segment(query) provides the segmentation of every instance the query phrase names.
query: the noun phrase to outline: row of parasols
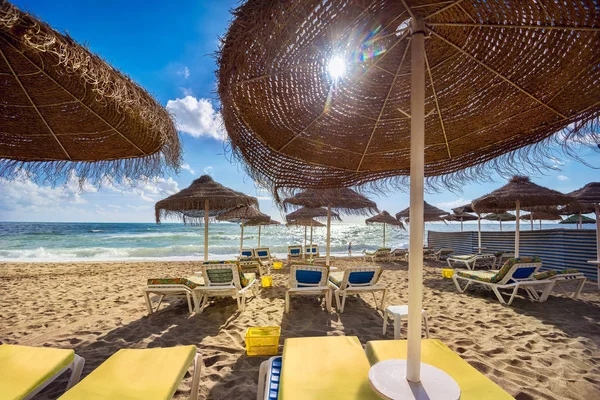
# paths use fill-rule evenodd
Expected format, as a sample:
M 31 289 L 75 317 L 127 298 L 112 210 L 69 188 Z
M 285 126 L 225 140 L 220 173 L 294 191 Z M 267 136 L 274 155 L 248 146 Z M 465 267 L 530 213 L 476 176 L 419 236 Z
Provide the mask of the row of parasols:
M 515 176 L 507 184 L 467 205 L 455 208 L 451 214 L 424 201 L 424 222 L 445 221 L 461 221 L 461 228 L 464 220 L 478 220 L 479 251 L 481 251 L 481 219 L 483 213 L 488 213 L 483 219 L 503 221 L 516 221 L 515 253 L 518 258 L 520 219 L 530 219 L 533 228 L 533 220 L 552 220 L 561 219 L 559 215 L 578 213 L 571 220 L 582 221 L 582 214 L 594 212 L 599 223 L 600 183 L 590 183 L 576 191 L 566 194 L 535 184 L 526 177 Z M 258 210 L 258 202 L 256 198 L 228 188 L 216 182 L 207 174 L 195 180 L 188 188 L 156 203 L 155 210 L 157 223 L 168 217 L 180 218 L 184 223 L 195 223 L 204 222 L 204 259 L 208 260 L 208 226 L 210 217 L 220 221 L 238 222 L 241 226 L 240 251 L 243 246 L 244 226 L 259 226 L 258 244 L 260 248 L 260 230 L 262 226 L 280 224 Z M 375 202 L 349 188 L 336 189 L 308 189 L 282 201 L 284 210 L 297 209 L 286 216 L 287 226 L 305 226 L 305 246 L 307 228 L 310 227 L 310 243 L 312 247 L 313 227 L 324 226 L 317 220 L 327 218 L 326 263 L 330 262 L 331 219 L 341 220 L 340 213 L 361 215 L 378 212 Z M 365 220 L 367 224 L 379 223 L 383 225 L 383 246 L 385 247 L 387 225 L 404 228 L 402 220 L 410 224 L 410 207 L 395 214 L 395 218 L 385 210 Z M 528 215 L 520 216 L 520 210 L 530 211 Z M 516 215 L 506 213 L 510 210 L 516 210 Z M 600 237 L 597 241 L 600 248 Z

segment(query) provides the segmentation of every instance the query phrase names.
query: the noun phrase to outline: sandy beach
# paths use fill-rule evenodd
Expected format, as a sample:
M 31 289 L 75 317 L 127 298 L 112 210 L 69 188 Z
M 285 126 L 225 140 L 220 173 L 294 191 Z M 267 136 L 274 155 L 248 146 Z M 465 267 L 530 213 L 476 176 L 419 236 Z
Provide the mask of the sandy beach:
M 219 299 L 200 315 L 189 315 L 185 304 L 176 302 L 163 306 L 159 312 L 148 318 L 141 290 L 148 278 L 186 276 L 198 269 L 195 262 L 146 263 L 91 263 L 31 264 L 26 263 L 0 264 L 0 342 L 37 346 L 72 348 L 87 360 L 83 377 L 120 348 L 138 348 L 195 344 L 202 354 L 201 399 L 253 399 L 256 395 L 259 365 L 266 357 L 248 357 L 245 353 L 244 333 L 248 326 L 281 325 L 280 351 L 285 338 L 330 335 L 357 335 L 363 344 L 370 340 L 382 339 L 382 312 L 375 310 L 372 296 L 354 297 L 348 300 L 344 314 L 328 313 L 315 297 L 293 298 L 290 315 L 284 315 L 284 296 L 288 270 L 273 271 L 274 287 L 260 290 L 259 298 L 251 298 L 245 312 L 239 313 L 233 299 Z M 579 300 L 572 300 L 556 292 L 545 304 L 533 303 L 520 296 L 510 308 L 500 305 L 490 292 L 473 288 L 466 294 L 458 294 L 451 280 L 441 278 L 439 262 L 427 261 L 424 271 L 424 306 L 429 316 L 431 337 L 440 339 L 477 369 L 518 399 L 593 399 L 600 393 L 600 296 L 594 283 L 587 283 Z M 405 304 L 407 300 L 407 263 L 385 263 L 383 280 L 390 290 L 387 304 Z M 62 393 L 66 379 L 61 379 L 43 392 L 40 398 L 54 399 Z M 174 398 L 181 399 L 189 397 L 191 378 L 188 373 Z M 337 261 L 340 268 L 364 263 L 355 258 Z M 389 329 L 385 339 L 393 339 L 393 329 Z

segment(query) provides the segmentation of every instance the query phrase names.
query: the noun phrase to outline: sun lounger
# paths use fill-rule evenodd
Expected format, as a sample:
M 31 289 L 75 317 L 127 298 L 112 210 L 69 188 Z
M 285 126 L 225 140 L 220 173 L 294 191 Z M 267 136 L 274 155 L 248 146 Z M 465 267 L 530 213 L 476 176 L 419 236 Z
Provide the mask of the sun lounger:
M 78 356 L 73 350 L 42 347 L 35 347 L 7 344 L 0 344 L 0 399 L 31 399 L 65 372 L 71 370 L 70 378 L 65 389 L 69 389 L 78 382 L 85 362 L 83 358 Z
M 462 294 L 473 283 L 481 284 L 492 290 L 502 305 L 511 305 L 517 293 L 520 288 L 525 289 L 532 301 L 541 302 L 546 300 L 554 285 L 553 281 L 546 279 L 534 279 L 532 275 L 536 273 L 542 265 L 540 259 L 536 257 L 522 257 L 507 260 L 501 269 L 497 272 L 489 271 L 455 271 L 452 278 L 458 291 Z M 503 289 L 513 289 L 508 301 L 505 300 L 500 292 Z M 466 285 L 461 287 L 459 281 L 465 281 Z M 541 296 L 537 290 L 539 287 L 542 291 Z
M 245 248 L 240 251 L 240 255 L 237 258 L 238 260 L 251 259 L 255 258 L 255 250 L 250 248 Z
M 289 314 L 290 300 L 291 295 L 324 295 L 325 297 L 327 311 L 331 312 L 332 291 L 327 283 L 328 277 L 328 267 L 309 265 L 292 265 L 290 273 L 289 287 L 286 292 L 285 305 L 285 312 Z
M 261 363 L 259 371 L 258 390 L 256 400 L 277 400 L 281 379 L 282 356 L 274 356 Z
M 302 246 L 288 246 L 288 261 L 301 260 L 303 256 L 302 253 Z
M 454 254 L 454 249 L 450 248 L 440 248 L 439 250 L 435 251 L 434 255 L 434 259 L 438 261 L 447 259 L 450 256 Z
M 408 261 L 408 250 L 406 249 L 395 249 L 395 250 L 391 252 L 391 260 L 394 261 Z
M 204 264 L 202 267 L 202 275 L 205 282 L 204 286 L 198 288 L 201 295 L 201 304 L 196 305 L 196 312 L 201 313 L 206 307 L 210 297 L 231 297 L 235 298 L 240 311 L 244 311 L 248 291 L 252 289 L 254 296 L 258 296 L 258 288 L 256 284 L 256 277 L 254 273 L 244 273 L 237 264 L 232 263 L 230 264 Z
M 559 287 L 565 294 L 574 299 L 578 298 L 586 282 L 586 276 L 577 269 L 565 269 L 563 270 L 547 270 L 533 274 L 532 278 L 539 280 L 549 280 L 554 282 L 554 287 Z M 574 291 L 570 295 L 564 287 L 563 285 L 568 282 L 577 282 L 577 285 Z M 550 291 L 540 300 L 545 301 L 549 297 Z
M 373 252 L 364 252 L 363 260 L 365 261 L 376 262 L 382 262 L 390 261 L 391 259 L 391 249 L 389 248 L 381 248 Z
M 186 298 L 189 311 L 191 314 L 198 304 L 197 292 L 194 290 L 205 283 L 202 278 L 197 276 L 188 278 L 172 278 L 148 279 L 147 283 L 147 287 L 143 289 L 143 292 L 147 307 L 148 313 L 150 315 L 157 311 L 165 297 L 182 298 Z M 155 294 L 160 296 L 157 306 L 154 308 L 149 294 Z
M 308 245 L 305 249 L 305 254 L 307 258 L 313 258 L 318 257 L 320 256 L 319 251 L 318 245 L 311 245 L 313 246 Z
M 387 291 L 386 287 L 378 282 L 382 273 L 381 267 L 350 267 L 343 271 L 330 273 L 328 283 L 334 291 L 336 302 L 338 312 L 343 313 L 347 295 L 371 292 L 377 309 L 383 310 Z M 377 300 L 374 292 L 382 292 L 381 304 L 377 308 Z
M 421 361 L 438 368 L 450 375 L 456 382 L 460 388 L 460 400 L 512 400 L 513 398 L 500 387 L 464 360 L 439 340 L 435 339 L 423 339 L 421 343 Z M 367 341 L 366 350 L 367 358 L 372 366 L 381 361 L 392 359 L 407 359 L 407 340 L 402 340 Z
M 473 254 L 471 255 L 459 255 L 448 257 L 446 260 L 448 264 L 449 268 L 453 268 L 455 263 L 461 263 L 465 265 L 469 270 L 474 270 L 477 265 L 493 267 L 495 265 L 496 259 L 495 254 Z
M 166 400 L 172 398 L 190 366 L 194 366 L 190 399 L 196 400 L 198 396 L 198 389 L 200 377 L 200 357 L 194 345 L 165 348 L 135 349 L 122 349 L 116 352 L 70 390 L 63 395 L 59 400 L 81 400 L 85 399 L 96 400 L 129 399 L 162 399 Z
M 258 248 L 254 249 L 255 258 L 256 258 L 264 262 L 270 262 L 274 259 L 271 255 L 270 250 L 269 248 Z

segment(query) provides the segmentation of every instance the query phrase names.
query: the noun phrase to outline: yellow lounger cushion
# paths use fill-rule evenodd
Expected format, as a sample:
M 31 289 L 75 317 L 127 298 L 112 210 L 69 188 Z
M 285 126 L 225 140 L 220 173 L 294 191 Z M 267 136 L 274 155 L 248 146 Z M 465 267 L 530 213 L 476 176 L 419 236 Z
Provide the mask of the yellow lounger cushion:
M 368 379 L 369 363 L 357 337 L 335 336 L 326 337 L 311 337 L 286 339 L 284 345 L 281 376 L 281 384 L 279 392 L 279 400 L 355 399 L 359 400 L 379 399 L 371 389 Z
M 509 394 L 469 364 L 439 340 L 435 339 L 422 339 L 421 361 L 436 367 L 444 371 L 454 378 L 461 390 L 461 400 L 495 400 L 514 399 Z M 373 365 L 380 361 L 391 359 L 407 359 L 407 340 L 385 340 L 383 341 L 371 341 L 367 343 L 366 351 L 369 362 Z
M 79 400 L 118 399 L 125 400 L 138 399 L 153 400 L 157 399 L 164 400 L 171 399 L 192 362 L 196 353 L 196 347 L 191 345 L 166 348 L 136 349 L 123 349 L 118 351 L 62 396 L 61 400 Z
M 74 361 L 74 351 L 72 350 L 2 344 L 0 347 L 0 398 L 9 400 L 22 398 Z

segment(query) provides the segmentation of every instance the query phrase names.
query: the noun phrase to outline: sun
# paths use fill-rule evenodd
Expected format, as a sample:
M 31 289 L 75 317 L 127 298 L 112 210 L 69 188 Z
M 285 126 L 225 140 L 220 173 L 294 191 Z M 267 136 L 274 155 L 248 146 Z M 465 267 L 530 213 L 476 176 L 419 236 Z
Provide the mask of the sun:
M 332 79 L 336 80 L 344 76 L 346 72 L 346 62 L 342 57 L 338 56 L 334 56 L 328 63 L 328 71 Z

